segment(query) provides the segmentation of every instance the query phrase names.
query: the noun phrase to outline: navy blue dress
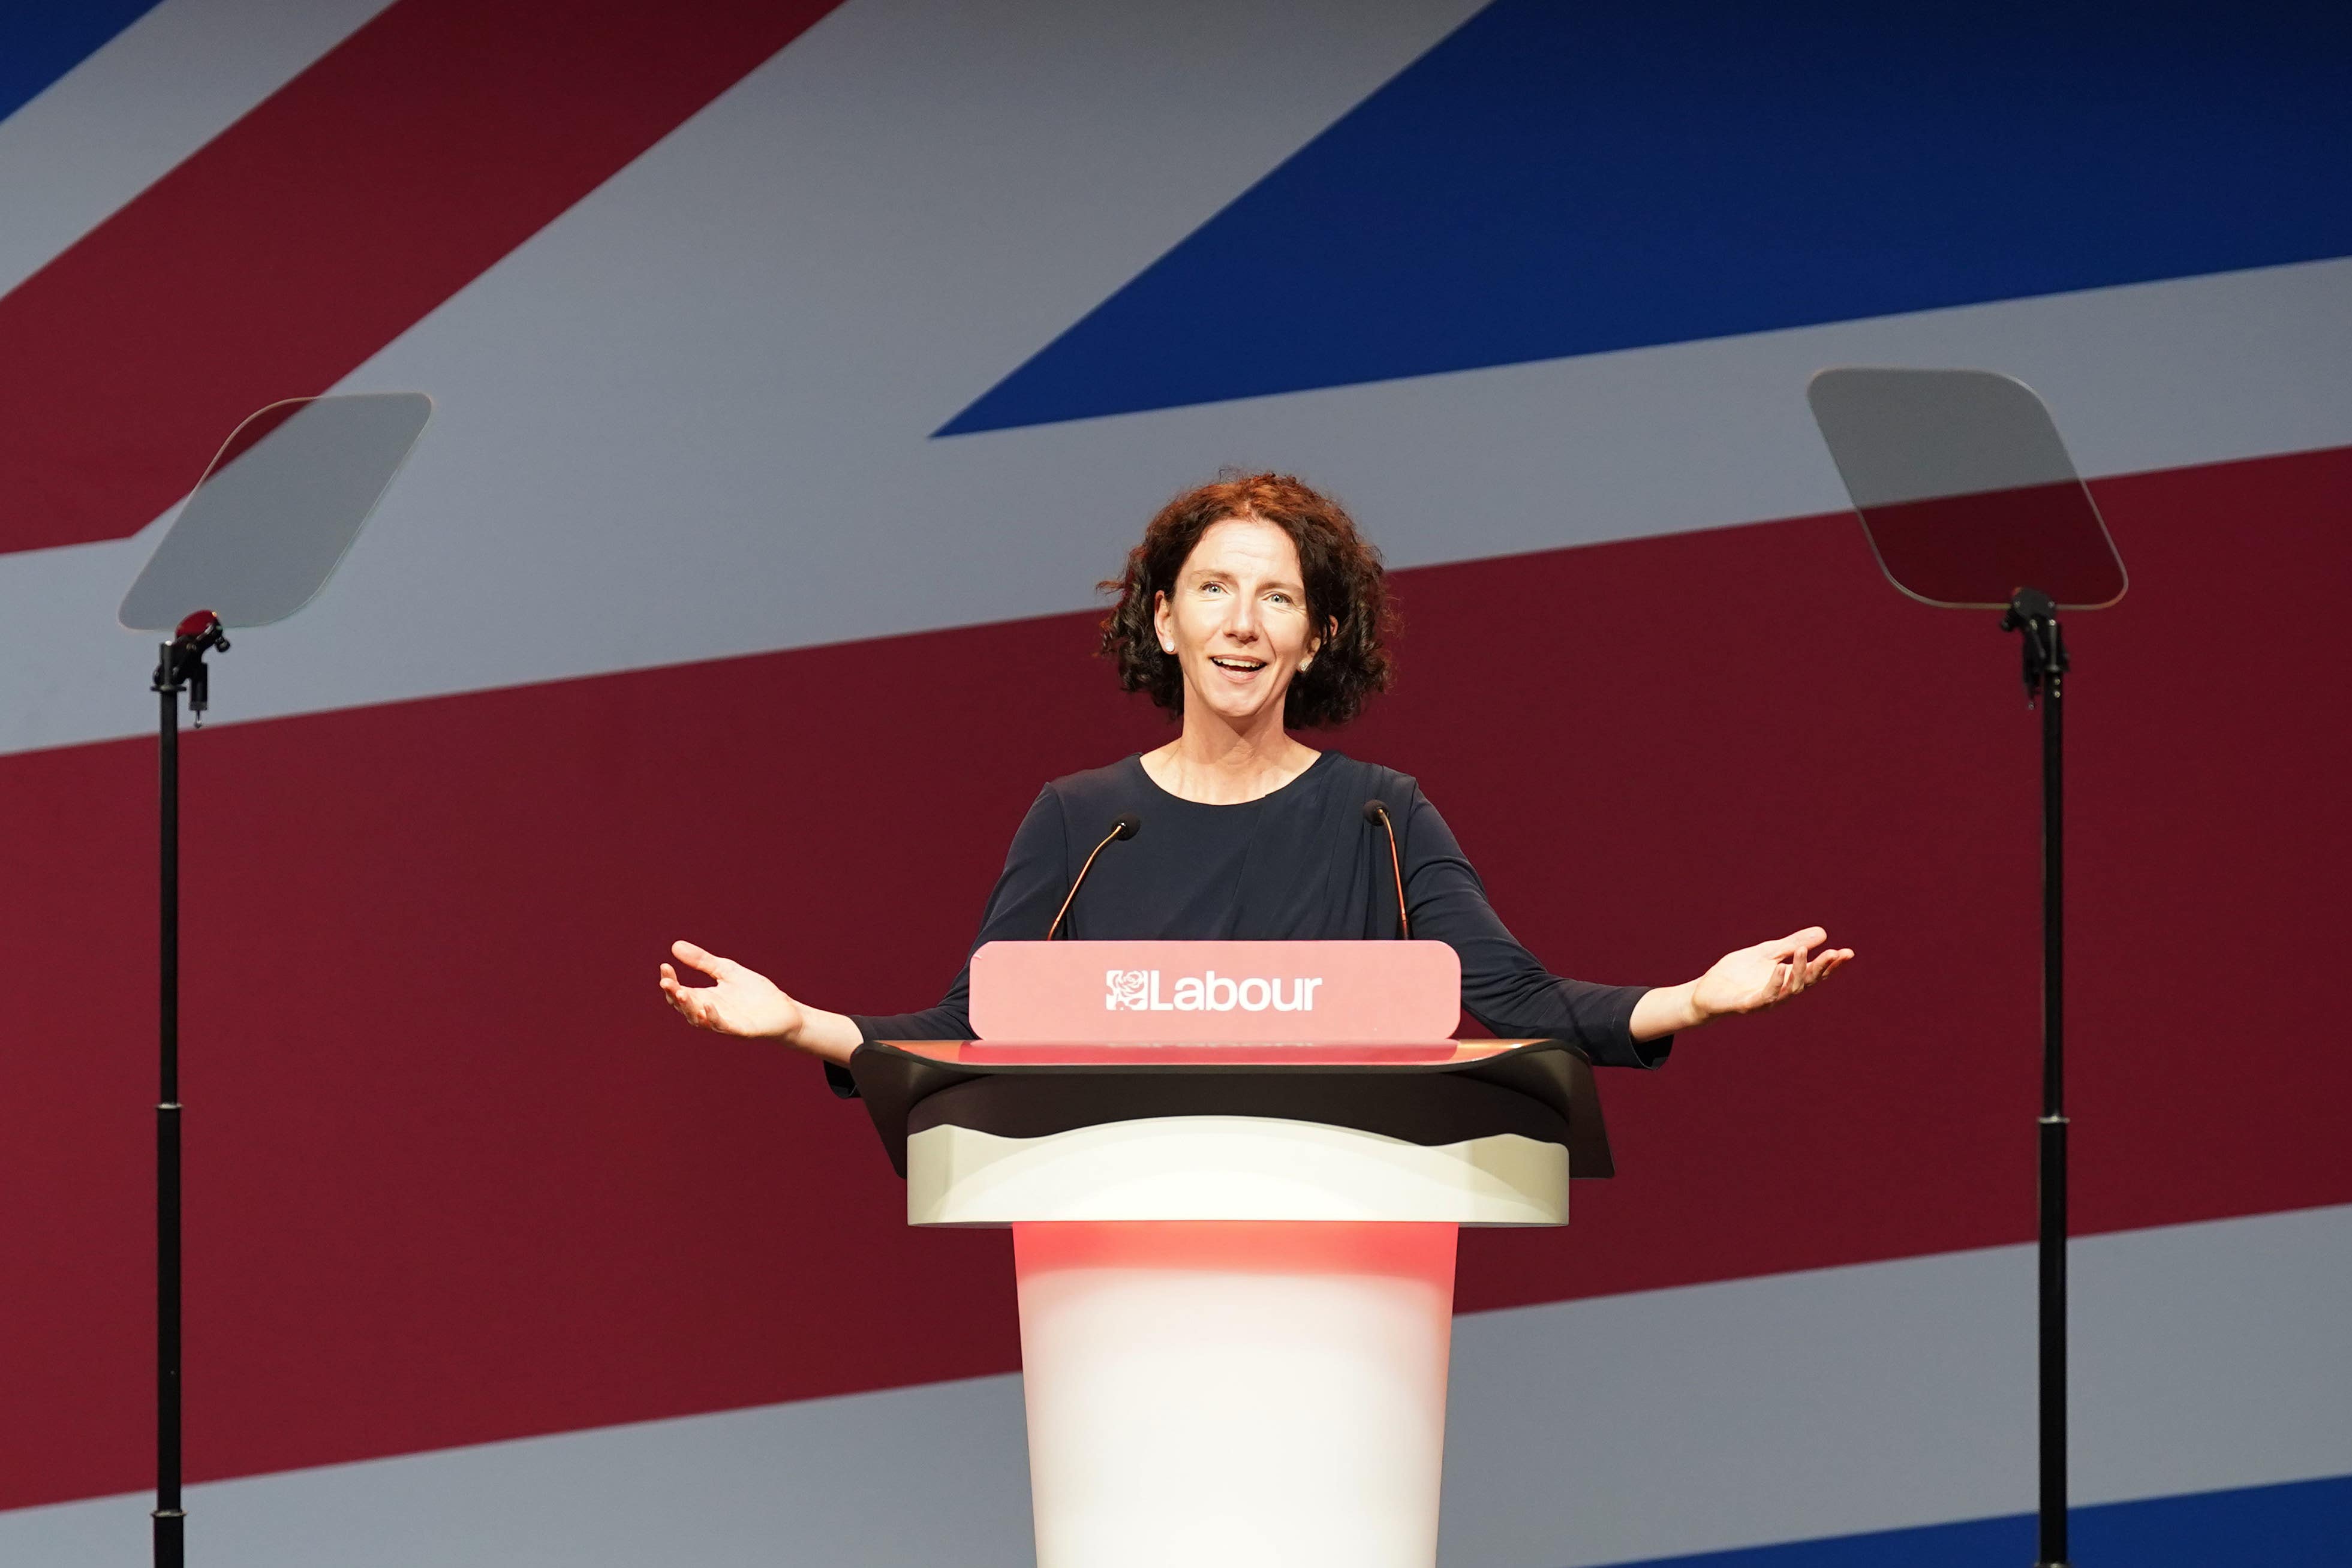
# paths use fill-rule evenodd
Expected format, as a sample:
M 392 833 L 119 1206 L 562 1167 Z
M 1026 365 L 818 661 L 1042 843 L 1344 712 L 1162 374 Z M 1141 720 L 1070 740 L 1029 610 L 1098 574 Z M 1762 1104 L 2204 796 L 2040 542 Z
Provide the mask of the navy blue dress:
M 1160 789 L 1136 757 L 1048 783 L 1017 831 L 975 941 L 1043 938 L 1086 857 L 1122 813 L 1139 818 L 1139 832 L 1105 848 L 1071 906 L 1063 933 L 1075 939 L 1384 939 L 1401 935 L 1386 835 L 1362 814 L 1368 800 L 1382 800 L 1394 825 L 1413 936 L 1449 944 L 1460 956 L 1464 1009 L 1500 1038 L 1559 1038 L 1580 1046 L 1596 1065 L 1655 1067 L 1667 1058 L 1671 1039 L 1634 1042 L 1629 1018 L 1646 987 L 1600 985 L 1553 976 L 1505 928 L 1446 824 L 1411 776 L 1328 751 L 1294 780 L 1257 800 L 1226 806 L 1191 802 Z M 866 1040 L 967 1040 L 968 965 L 936 1007 L 899 1016 L 852 1016 Z M 835 1067 L 827 1077 L 843 1089 L 849 1075 Z

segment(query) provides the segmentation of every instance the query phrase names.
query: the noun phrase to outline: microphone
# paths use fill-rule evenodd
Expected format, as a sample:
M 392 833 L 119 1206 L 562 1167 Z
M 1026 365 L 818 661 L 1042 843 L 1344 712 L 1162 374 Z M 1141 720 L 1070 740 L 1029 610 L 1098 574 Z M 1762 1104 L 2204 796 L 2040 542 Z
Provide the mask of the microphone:
M 1410 939 L 1410 922 L 1402 878 L 1401 865 L 1394 828 L 1383 801 L 1376 798 L 1364 802 L 1362 814 L 1367 821 L 1381 828 L 1386 833 L 1389 846 L 1402 939 Z
M 1097 843 L 1087 858 L 1045 936 L 1045 940 L 1051 941 L 1059 928 L 1076 893 L 1083 884 L 1096 859 L 1111 841 L 1133 838 L 1139 830 L 1139 819 L 1132 814 L 1123 814 L 1115 820 L 1108 833 Z

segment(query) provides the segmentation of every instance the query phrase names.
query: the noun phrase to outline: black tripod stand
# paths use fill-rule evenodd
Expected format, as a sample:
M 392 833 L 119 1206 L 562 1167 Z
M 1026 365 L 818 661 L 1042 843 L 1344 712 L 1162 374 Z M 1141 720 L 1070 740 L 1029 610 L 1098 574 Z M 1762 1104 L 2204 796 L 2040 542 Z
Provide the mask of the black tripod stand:
M 182 1508 L 182 1387 L 181 1105 L 178 1090 L 179 779 L 178 752 L 181 695 L 184 691 L 197 727 L 208 705 L 207 653 L 229 649 L 220 622 L 210 611 L 198 611 L 181 622 L 173 639 L 162 645 L 151 688 L 159 695 L 160 886 L 159 1102 L 156 1107 L 157 1193 L 157 1502 L 152 1514 L 154 1561 L 161 1568 L 181 1568 L 184 1556 L 184 1513 Z
M 2042 591 L 2027 588 L 2015 594 L 2001 622 L 2002 630 L 2021 632 L 2023 677 L 2030 706 L 2039 703 L 2041 720 L 2042 852 L 2042 1094 L 2038 1125 L 2039 1503 L 2037 1568 L 2063 1568 L 2068 1550 L 2067 1236 L 2068 1225 L 2067 1119 L 2064 1109 L 2063 859 L 2063 695 L 2069 662 L 2053 601 Z

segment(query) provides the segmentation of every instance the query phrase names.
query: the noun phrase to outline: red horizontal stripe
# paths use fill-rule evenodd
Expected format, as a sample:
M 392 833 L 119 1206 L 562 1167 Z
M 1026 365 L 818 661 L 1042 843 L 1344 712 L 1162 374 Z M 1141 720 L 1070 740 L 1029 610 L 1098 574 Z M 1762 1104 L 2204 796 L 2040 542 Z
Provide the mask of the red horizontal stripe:
M 825 15 L 838 0 L 542 0 L 487 5 L 461 0 L 400 0 L 0 301 L 0 552 L 119 538 L 142 528 L 187 490 L 238 419 L 273 400 L 323 392 Z
M 832 1101 L 805 1061 L 687 1030 L 657 1000 L 653 966 L 679 935 L 770 969 L 818 1003 L 889 1010 L 929 1002 L 958 963 L 1010 832 L 1041 779 L 1153 740 L 1161 725 L 1115 693 L 1079 615 L 207 731 L 187 744 L 190 1464 L 213 1477 L 1013 1368 L 1013 1278 L 1002 1234 L 907 1230 L 902 1194 L 857 1107 Z M 1560 967 L 1596 978 L 1685 977 L 1724 948 L 1819 920 L 1861 956 L 1818 996 L 1688 1038 L 1664 1071 L 1603 1077 L 1621 1178 L 1580 1185 L 1571 1228 L 1466 1238 L 1459 1303 L 1476 1309 L 2023 1240 L 2032 1232 L 2037 999 L 2035 724 L 1992 616 L 1926 611 L 1881 583 L 1853 519 L 1835 517 L 1402 573 L 1404 682 L 1343 745 L 1420 774 L 1521 936 Z M 2352 1200 L 2340 1122 L 2352 1081 L 2328 985 L 2344 945 L 2347 622 L 2351 451 L 2105 481 L 2097 489 L 2135 585 L 2121 608 L 2072 621 L 2073 1075 L 2080 1228 L 2096 1231 Z M 17 980 L 0 993 L 0 1504 L 138 1488 L 148 1460 L 152 749 L 127 742 L 5 759 L 0 939 Z M 257 646 L 221 661 L 219 700 L 230 712 Z

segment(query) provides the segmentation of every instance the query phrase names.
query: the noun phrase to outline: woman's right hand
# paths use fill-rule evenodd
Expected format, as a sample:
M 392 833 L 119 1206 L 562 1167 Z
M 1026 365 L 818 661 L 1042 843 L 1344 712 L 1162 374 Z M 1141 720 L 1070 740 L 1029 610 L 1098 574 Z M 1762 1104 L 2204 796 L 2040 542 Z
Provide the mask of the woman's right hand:
M 659 965 L 661 988 L 673 1008 L 697 1027 L 737 1037 L 779 1039 L 796 1045 L 806 1023 L 805 1009 L 764 975 L 682 940 L 673 943 L 672 953 L 680 965 L 711 977 L 716 983 L 706 987 L 683 984 L 670 962 Z

